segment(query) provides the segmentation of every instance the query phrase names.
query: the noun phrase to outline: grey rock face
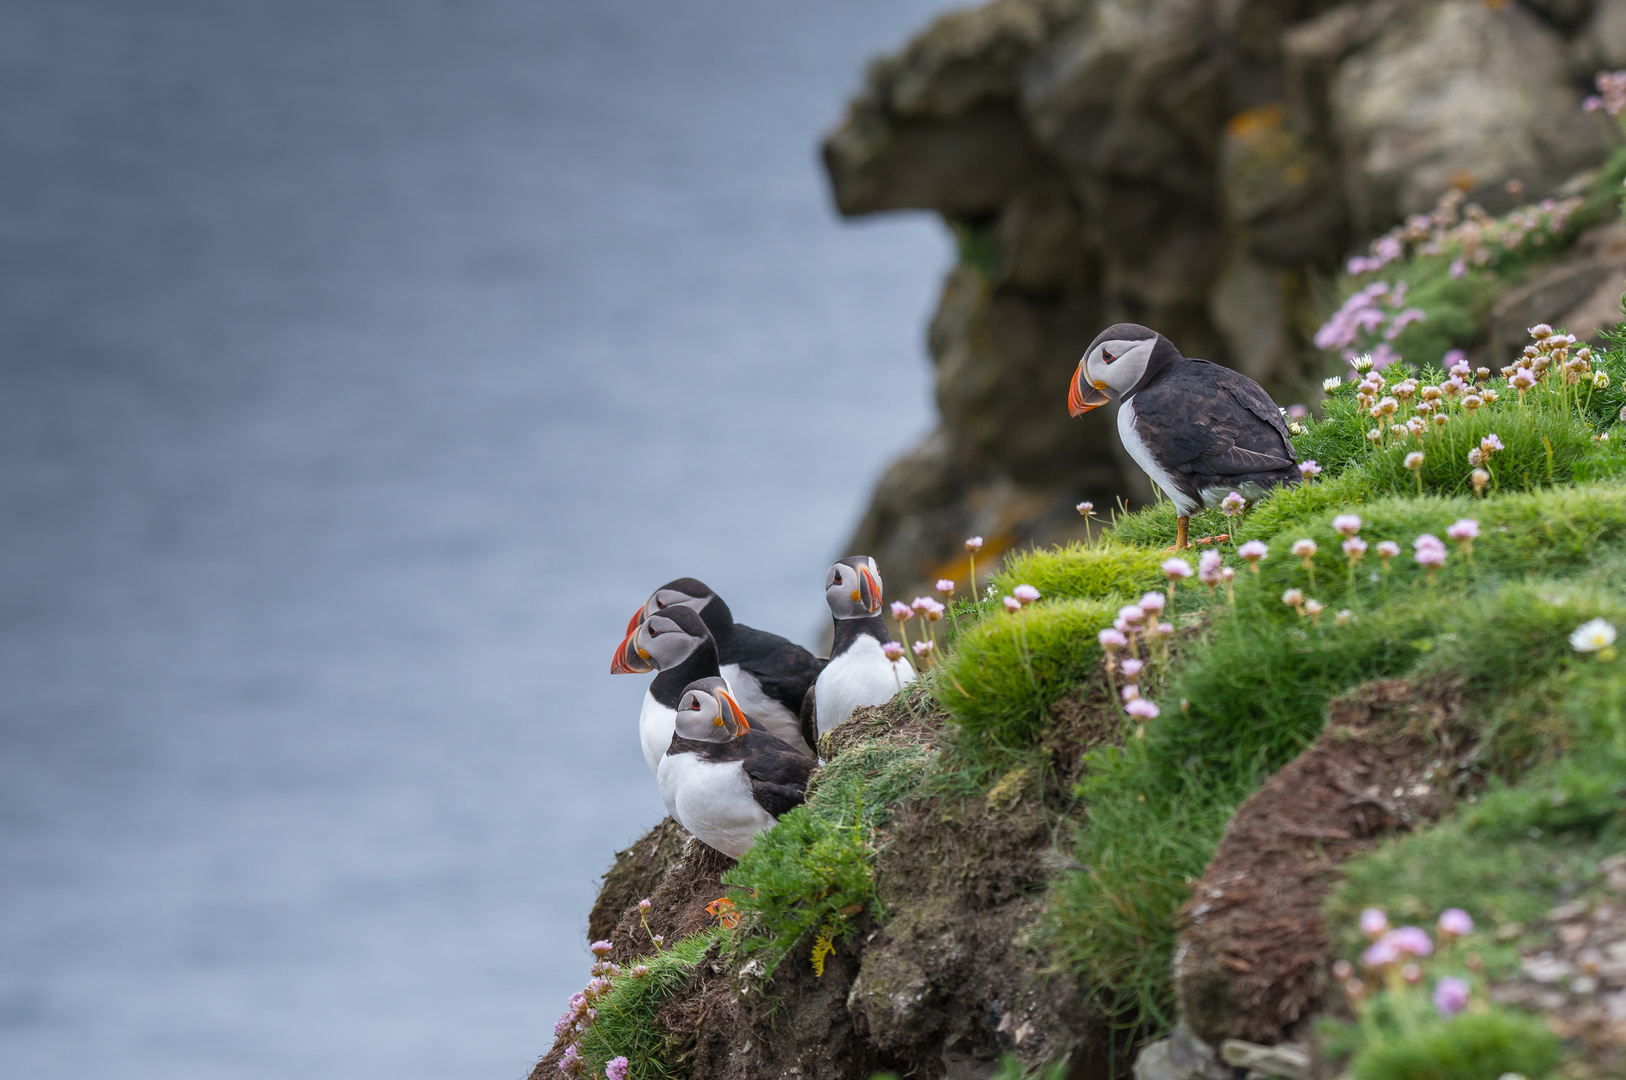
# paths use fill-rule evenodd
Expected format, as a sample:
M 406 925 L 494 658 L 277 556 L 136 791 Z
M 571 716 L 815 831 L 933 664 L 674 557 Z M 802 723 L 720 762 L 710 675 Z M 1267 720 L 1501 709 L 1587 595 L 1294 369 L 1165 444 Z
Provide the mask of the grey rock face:
M 1220 1061 L 1212 1048 L 1200 1040 L 1183 1025 L 1179 1025 L 1169 1037 L 1152 1043 L 1143 1048 L 1133 1064 L 1134 1080 L 1232 1080 L 1233 1072 Z

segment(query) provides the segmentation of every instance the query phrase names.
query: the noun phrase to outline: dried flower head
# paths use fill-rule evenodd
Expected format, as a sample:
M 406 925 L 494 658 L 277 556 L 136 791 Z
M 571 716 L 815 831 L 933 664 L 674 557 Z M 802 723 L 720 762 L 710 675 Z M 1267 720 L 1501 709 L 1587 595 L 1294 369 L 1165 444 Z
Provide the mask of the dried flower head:
M 1404 466 L 1409 470 L 1416 471 L 1421 469 L 1424 463 L 1424 454 L 1420 451 L 1413 451 L 1406 454 L 1404 461 Z
M 1354 613 L 1349 609 L 1342 609 L 1336 613 L 1334 620 L 1334 626 L 1343 626 L 1353 621 L 1355 617 Z
M 1484 487 L 1488 484 L 1491 478 L 1489 472 L 1482 468 L 1475 468 L 1470 475 L 1470 480 L 1476 492 L 1482 491 Z
M 1295 588 L 1289 588 L 1282 593 L 1281 598 L 1283 604 L 1289 606 L 1296 608 L 1300 608 L 1304 603 L 1305 598 L 1302 590 Z
M 1483 463 L 1484 455 L 1480 448 L 1474 447 L 1469 450 L 1467 454 L 1467 461 L 1470 466 L 1478 467 Z

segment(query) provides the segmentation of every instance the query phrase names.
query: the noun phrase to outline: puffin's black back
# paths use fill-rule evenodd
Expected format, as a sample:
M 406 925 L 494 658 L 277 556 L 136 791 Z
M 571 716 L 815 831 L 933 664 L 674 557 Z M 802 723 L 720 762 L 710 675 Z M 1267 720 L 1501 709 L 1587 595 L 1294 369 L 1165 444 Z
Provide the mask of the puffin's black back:
M 692 596 L 709 596 L 699 613 L 715 641 L 719 665 L 735 664 L 755 677 L 765 695 L 783 705 L 793 714 L 799 710 L 802 699 L 817 676 L 820 666 L 812 653 L 784 637 L 736 622 L 726 602 L 699 579 L 679 578 L 661 587 L 680 591 Z

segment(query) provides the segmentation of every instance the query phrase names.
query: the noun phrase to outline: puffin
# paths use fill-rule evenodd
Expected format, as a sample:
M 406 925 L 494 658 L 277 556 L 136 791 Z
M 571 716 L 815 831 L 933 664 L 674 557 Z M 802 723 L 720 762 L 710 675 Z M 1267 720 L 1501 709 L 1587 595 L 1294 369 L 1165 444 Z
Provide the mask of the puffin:
M 707 845 L 732 858 L 741 858 L 759 832 L 772 827 L 778 818 L 803 803 L 815 762 L 763 728 L 754 727 L 722 677 L 694 680 L 684 688 L 676 709 L 674 734 L 659 763 L 657 781 L 671 817 Z
M 1205 507 L 1215 507 L 1233 490 L 1252 503 L 1277 486 L 1299 481 L 1295 453 L 1280 409 L 1259 384 L 1231 368 L 1182 355 L 1170 340 L 1147 326 L 1120 322 L 1099 333 L 1080 361 L 1070 386 L 1069 409 L 1075 417 L 1116 399 L 1121 402 L 1117 423 L 1121 439 L 1130 456 L 1174 503 L 1178 514 L 1175 550 L 1187 549 L 1189 517 Z
M 882 585 L 876 561 L 868 556 L 851 556 L 831 565 L 825 577 L 825 597 L 833 615 L 834 628 L 831 652 L 800 710 L 804 739 L 816 747 L 819 737 L 844 722 L 856 708 L 887 702 L 916 676 L 908 664 L 897 666 L 883 654 L 882 646 L 891 641 L 882 614 Z
M 755 725 L 760 725 L 785 742 L 813 757 L 817 748 L 804 744 L 799 719 L 800 706 L 823 664 L 806 649 L 782 637 L 735 622 L 727 604 L 711 588 L 695 578 L 679 578 L 657 589 L 628 622 L 627 633 L 631 634 L 641 621 L 665 609 L 681 606 L 698 612 L 716 643 L 721 673 Z
M 614 653 L 610 670 L 612 674 L 659 672 L 646 690 L 639 718 L 640 742 L 650 770 L 658 775 L 658 768 L 672 738 L 677 707 L 686 686 L 698 679 L 721 677 L 715 643 L 700 616 L 688 607 L 675 607 L 642 621 L 625 637 Z

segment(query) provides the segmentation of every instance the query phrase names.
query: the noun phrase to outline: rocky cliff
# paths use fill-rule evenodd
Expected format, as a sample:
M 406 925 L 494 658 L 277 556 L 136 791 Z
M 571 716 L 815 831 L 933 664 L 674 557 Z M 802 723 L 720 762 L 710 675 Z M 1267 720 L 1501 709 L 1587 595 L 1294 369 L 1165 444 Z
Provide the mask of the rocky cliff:
M 1122 495 L 1137 506 L 1153 496 L 1143 477 L 1123 458 L 1107 411 L 1071 421 L 1064 406 L 1066 381 L 1088 342 L 1112 321 L 1137 321 L 1164 332 L 1188 354 L 1230 364 L 1260 381 L 1282 402 L 1308 401 L 1324 370 L 1309 340 L 1324 313 L 1331 278 L 1353 248 L 1457 187 L 1492 214 L 1556 191 L 1579 170 L 1598 164 L 1618 136 L 1579 107 L 1598 69 L 1626 65 L 1626 1 L 1365 0 L 998 0 L 944 16 L 895 54 L 875 61 L 823 151 L 836 203 L 846 215 L 924 208 L 940 214 L 959 240 L 960 262 L 949 274 L 927 338 L 936 371 L 940 427 L 885 474 L 848 549 L 873 553 L 910 596 L 939 576 L 964 577 L 963 538 L 982 534 L 994 553 L 1086 536 L 1072 505 L 1087 498 L 1103 508 Z M 1578 301 L 1574 288 L 1532 296 L 1518 325 L 1563 318 Z

